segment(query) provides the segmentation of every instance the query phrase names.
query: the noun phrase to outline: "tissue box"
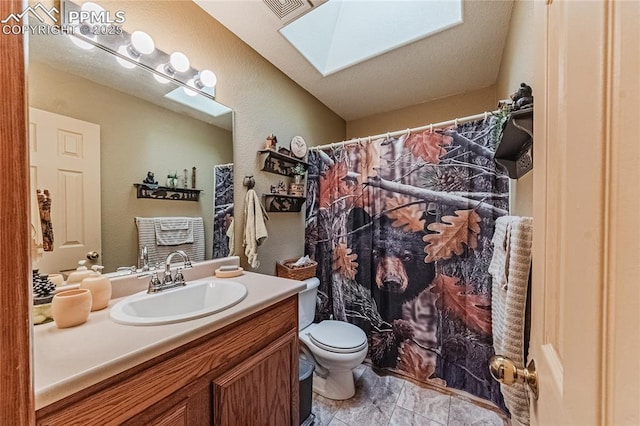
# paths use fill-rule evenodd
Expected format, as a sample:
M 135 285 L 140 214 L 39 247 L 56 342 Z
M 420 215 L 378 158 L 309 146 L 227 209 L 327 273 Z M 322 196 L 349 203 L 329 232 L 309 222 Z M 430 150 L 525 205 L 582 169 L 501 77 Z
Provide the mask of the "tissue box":
M 299 267 L 292 267 L 291 265 L 299 259 L 287 259 L 276 263 L 276 272 L 277 276 L 290 279 L 302 281 L 315 276 L 317 264 L 318 263 L 312 260 L 306 265 Z

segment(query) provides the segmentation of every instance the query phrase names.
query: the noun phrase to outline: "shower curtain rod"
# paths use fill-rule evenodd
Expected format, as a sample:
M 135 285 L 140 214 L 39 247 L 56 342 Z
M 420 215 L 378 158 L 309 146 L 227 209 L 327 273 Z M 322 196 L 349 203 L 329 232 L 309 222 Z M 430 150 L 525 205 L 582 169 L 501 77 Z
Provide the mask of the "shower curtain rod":
M 500 110 L 490 112 L 486 112 L 474 115 L 442 122 L 409 129 L 395 131 L 371 136 L 355 138 L 348 140 L 310 147 L 313 150 L 321 150 L 343 146 L 349 144 L 358 143 L 364 140 L 373 140 L 385 137 L 392 137 L 399 136 L 404 134 L 418 132 L 430 129 L 446 127 L 463 123 L 478 120 L 482 118 L 486 119 L 491 114 L 499 113 Z
M 224 164 L 218 164 L 213 167 L 222 167 L 233 166 L 234 163 L 232 162 Z

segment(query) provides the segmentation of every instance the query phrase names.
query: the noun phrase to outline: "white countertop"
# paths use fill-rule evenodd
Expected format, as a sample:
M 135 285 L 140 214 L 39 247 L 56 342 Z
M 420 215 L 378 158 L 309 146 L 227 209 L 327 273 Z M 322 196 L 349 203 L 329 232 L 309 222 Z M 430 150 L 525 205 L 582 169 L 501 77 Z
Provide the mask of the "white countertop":
M 304 282 L 247 272 L 240 276 L 229 279 L 246 285 L 248 292 L 247 297 L 240 303 L 224 311 L 205 317 L 173 324 L 154 326 L 137 326 L 116 324 L 109 317 L 109 310 L 122 296 L 122 290 L 116 290 L 117 284 L 113 279 L 114 295 L 119 297 L 110 301 L 109 308 L 90 313 L 88 321 L 82 325 L 66 329 L 58 329 L 53 322 L 34 327 L 34 351 L 35 407 L 39 409 L 94 384 L 243 318 L 301 291 L 305 286 Z M 221 264 L 217 261 L 205 262 L 205 268 L 198 268 L 198 273 L 187 276 L 187 280 L 212 276 L 214 269 Z M 128 278 L 128 283 L 139 281 L 145 287 L 148 279 L 142 280 Z M 233 264 L 233 261 L 223 261 L 223 264 Z

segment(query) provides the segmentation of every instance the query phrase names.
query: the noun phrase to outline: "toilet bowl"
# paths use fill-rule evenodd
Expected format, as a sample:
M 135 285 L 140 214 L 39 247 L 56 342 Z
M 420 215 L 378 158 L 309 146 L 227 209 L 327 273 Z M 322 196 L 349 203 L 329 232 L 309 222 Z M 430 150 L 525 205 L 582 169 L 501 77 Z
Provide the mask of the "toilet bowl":
M 313 381 L 313 390 L 319 394 L 329 399 L 340 400 L 351 398 L 355 393 L 353 369 L 360 365 L 367 355 L 368 346 L 366 334 L 358 327 L 346 322 L 330 320 L 326 320 L 319 323 L 312 323 L 315 313 L 317 289 L 319 281 L 316 277 L 306 280 L 307 288 L 299 294 L 299 336 L 301 349 L 308 359 L 316 365 Z

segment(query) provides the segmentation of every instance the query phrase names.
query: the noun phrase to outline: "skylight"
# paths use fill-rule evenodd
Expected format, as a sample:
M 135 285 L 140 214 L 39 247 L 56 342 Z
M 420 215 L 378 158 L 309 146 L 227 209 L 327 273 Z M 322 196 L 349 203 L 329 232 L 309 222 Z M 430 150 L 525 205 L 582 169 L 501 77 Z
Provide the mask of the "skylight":
M 462 0 L 330 0 L 310 12 L 282 28 L 280 32 L 322 75 L 326 76 L 446 29 L 462 23 Z
M 167 98 L 184 105 L 214 117 L 218 117 L 232 111 L 231 109 L 219 103 L 214 100 L 201 95 L 193 96 L 188 95 L 182 87 L 179 87 L 164 95 Z M 204 88 L 211 91 L 211 88 Z M 202 90 L 206 92 L 207 90 Z

